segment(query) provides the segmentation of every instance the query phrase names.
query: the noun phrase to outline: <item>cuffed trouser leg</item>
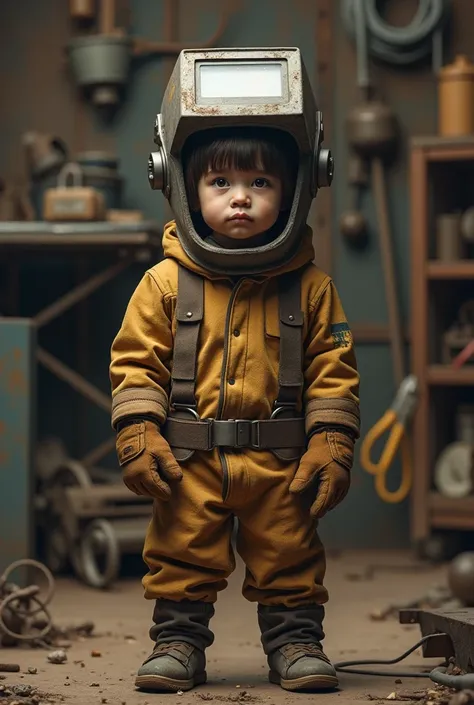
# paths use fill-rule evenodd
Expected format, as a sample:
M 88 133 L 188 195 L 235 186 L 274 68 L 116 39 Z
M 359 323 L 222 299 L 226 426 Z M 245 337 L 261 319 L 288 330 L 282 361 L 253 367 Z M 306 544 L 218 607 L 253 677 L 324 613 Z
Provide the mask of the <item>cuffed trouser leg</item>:
M 321 643 L 325 635 L 322 627 L 325 611 L 323 605 L 308 605 L 296 608 L 286 608 L 282 606 L 270 606 L 258 604 L 258 621 L 261 633 L 262 645 L 266 656 L 287 644 L 308 644 Z
M 214 614 L 214 608 L 213 604 L 200 601 L 193 601 L 185 600 L 178 602 L 162 599 L 156 601 L 153 617 L 154 624 L 149 631 L 151 640 L 157 643 L 170 643 L 176 641 L 184 641 L 203 651 L 213 643 L 215 637 L 209 627 L 210 620 Z

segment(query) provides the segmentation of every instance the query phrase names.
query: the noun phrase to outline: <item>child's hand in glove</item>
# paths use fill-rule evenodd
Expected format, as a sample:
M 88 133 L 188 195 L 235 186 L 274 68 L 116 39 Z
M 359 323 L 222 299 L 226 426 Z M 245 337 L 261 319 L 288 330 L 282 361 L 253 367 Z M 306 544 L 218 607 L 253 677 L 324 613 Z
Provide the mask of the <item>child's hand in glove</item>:
M 146 420 L 128 425 L 120 430 L 117 436 L 116 446 L 119 463 L 123 470 L 123 482 L 133 492 L 138 495 L 149 496 L 166 501 L 170 499 L 171 489 L 167 481 L 180 481 L 183 476 L 182 472 L 167 442 L 161 434 L 157 425 L 151 421 Z
M 294 478 L 289 489 L 291 493 L 301 493 L 307 490 L 310 486 L 316 489 L 316 497 L 310 509 L 311 516 L 320 519 L 344 499 L 350 487 L 350 472 L 353 462 L 354 442 L 351 436 L 339 430 L 331 429 L 315 433 L 310 439 L 307 451 L 302 457 Z

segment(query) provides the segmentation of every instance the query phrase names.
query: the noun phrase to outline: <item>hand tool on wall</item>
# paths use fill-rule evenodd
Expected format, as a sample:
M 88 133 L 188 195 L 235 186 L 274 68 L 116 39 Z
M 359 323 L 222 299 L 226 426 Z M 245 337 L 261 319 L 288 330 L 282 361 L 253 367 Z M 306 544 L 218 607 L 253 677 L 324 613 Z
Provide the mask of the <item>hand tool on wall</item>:
M 393 116 L 388 107 L 377 101 L 370 100 L 370 84 L 368 72 L 368 58 L 369 54 L 386 63 L 399 66 L 408 65 L 422 59 L 431 52 L 434 72 L 440 71 L 442 60 L 442 32 L 450 11 L 450 0 L 424 0 L 418 4 L 418 9 L 410 24 L 404 27 L 391 26 L 380 16 L 376 0 L 341 0 L 341 12 L 344 25 L 348 34 L 354 38 L 356 42 L 358 83 L 363 102 L 355 108 L 350 117 L 350 122 L 355 122 L 360 132 L 364 128 L 364 139 L 378 149 L 379 155 L 384 143 L 389 147 L 393 125 Z M 367 222 L 359 207 L 358 198 L 362 189 L 370 185 L 370 175 L 358 158 L 351 157 L 348 166 L 348 180 L 353 190 L 351 207 L 340 218 L 340 230 L 347 243 L 358 248 L 363 247 L 367 244 Z M 383 134 L 387 128 L 387 135 Z
M 393 155 L 398 133 L 395 115 L 388 106 L 373 98 L 368 84 L 360 87 L 363 101 L 351 110 L 347 122 L 348 139 L 357 159 L 368 164 L 367 170 L 375 201 L 380 250 L 382 259 L 394 376 L 398 391 L 392 406 L 369 432 L 361 444 L 360 460 L 363 468 L 375 476 L 375 488 L 380 498 L 389 503 L 401 502 L 411 490 L 412 474 L 411 455 L 407 433 L 407 427 L 415 406 L 417 388 L 416 379 L 411 376 L 404 378 L 404 339 L 399 308 L 392 238 L 386 193 L 385 172 L 385 161 Z M 402 456 L 402 477 L 400 487 L 394 491 L 387 489 L 386 476 L 399 449 Z M 392 427 L 386 447 L 377 463 L 370 459 L 374 443 Z M 347 226 L 353 215 L 349 213 L 341 218 L 341 227 L 347 236 Z M 362 237 L 363 232 L 359 230 L 358 237 Z M 359 167 L 359 174 L 364 170 Z
M 412 478 L 412 461 L 410 445 L 408 435 L 408 425 L 416 407 L 417 399 L 417 381 L 415 376 L 409 374 L 403 380 L 390 407 L 368 432 L 362 442 L 360 453 L 360 461 L 362 466 L 366 471 L 375 476 L 375 488 L 378 495 L 382 500 L 388 503 L 396 503 L 402 501 L 408 494 L 411 488 Z M 392 464 L 399 449 L 401 450 L 402 470 L 401 482 L 398 489 L 393 491 L 388 490 L 386 484 L 386 476 Z M 373 447 L 383 434 L 389 431 L 389 437 L 377 463 L 373 462 L 371 458 Z
M 116 0 L 98 0 L 98 33 L 80 35 L 70 40 L 67 46 L 67 51 L 74 76 L 78 85 L 85 90 L 94 105 L 105 107 L 117 106 L 120 100 L 120 91 L 126 84 L 131 65 L 132 57 L 151 55 L 178 55 L 182 50 L 200 47 L 204 48 L 217 46 L 227 26 L 230 16 L 233 11 L 234 0 L 225 0 L 219 24 L 213 35 L 206 40 L 197 43 L 189 42 L 181 44 L 168 37 L 164 42 L 156 42 L 139 37 L 134 37 L 127 34 L 124 28 L 116 27 Z M 70 14 L 73 19 L 93 19 L 93 9 L 90 3 L 77 0 L 70 5 Z M 163 0 L 165 15 L 179 16 L 179 0 Z M 172 22 L 164 22 L 165 26 L 173 26 Z
M 419 4 L 418 11 L 408 27 L 390 27 L 379 15 L 375 0 L 342 0 L 343 20 L 349 33 L 355 36 L 357 51 L 358 84 L 361 102 L 351 110 L 347 122 L 348 140 L 355 154 L 356 166 L 350 169 L 351 183 L 359 188 L 370 184 L 374 196 L 384 280 L 394 378 L 398 390 L 391 406 L 368 433 L 361 443 L 360 461 L 363 468 L 375 476 L 375 488 L 380 498 L 387 503 L 400 503 L 410 492 L 412 481 L 412 464 L 408 430 L 409 421 L 416 407 L 417 379 L 411 375 L 405 377 L 404 340 L 400 316 L 391 228 L 386 195 L 385 166 L 394 155 L 398 134 L 397 123 L 393 111 L 381 101 L 375 99 L 368 72 L 368 53 L 388 63 L 402 65 L 413 63 L 431 52 L 434 66 L 441 67 L 442 31 L 449 6 L 448 0 L 428 0 Z M 342 235 L 352 244 L 362 245 L 366 238 L 366 220 L 353 206 L 350 211 L 342 215 L 340 223 Z M 393 491 L 389 490 L 386 483 L 387 474 L 399 449 L 402 457 L 402 476 L 399 488 Z M 388 429 L 392 429 L 378 462 L 374 462 L 371 457 L 374 444 Z M 363 167 L 357 161 L 366 163 L 366 178 Z

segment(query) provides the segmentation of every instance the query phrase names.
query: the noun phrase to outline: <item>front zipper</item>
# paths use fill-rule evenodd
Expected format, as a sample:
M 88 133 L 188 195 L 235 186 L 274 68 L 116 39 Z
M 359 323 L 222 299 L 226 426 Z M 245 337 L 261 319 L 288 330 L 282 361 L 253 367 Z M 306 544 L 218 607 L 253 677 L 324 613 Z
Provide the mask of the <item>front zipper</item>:
M 229 474 L 227 462 L 224 452 L 219 449 L 219 456 L 221 463 L 223 472 L 222 493 L 222 498 L 224 502 L 227 497 L 229 486 Z
M 225 336 L 224 343 L 223 358 L 221 372 L 219 398 L 216 419 L 221 419 L 224 403 L 224 387 L 226 380 L 226 371 L 228 351 L 229 326 L 233 304 L 242 281 L 241 279 L 233 288 L 226 313 L 224 336 Z M 223 474 L 222 495 L 222 499 L 225 501 L 228 492 L 229 484 L 229 476 L 228 467 L 224 452 L 219 449 L 219 457 L 221 462 Z

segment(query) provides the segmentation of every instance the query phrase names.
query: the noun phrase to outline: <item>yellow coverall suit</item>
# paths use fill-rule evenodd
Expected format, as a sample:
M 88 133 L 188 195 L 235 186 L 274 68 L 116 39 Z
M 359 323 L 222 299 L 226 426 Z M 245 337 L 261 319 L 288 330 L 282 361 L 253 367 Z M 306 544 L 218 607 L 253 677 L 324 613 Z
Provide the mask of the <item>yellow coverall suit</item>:
M 176 330 L 175 312 L 179 263 L 204 277 L 204 312 L 199 341 L 195 391 L 198 415 L 203 419 L 217 417 L 224 419 L 269 419 L 278 393 L 279 335 L 278 297 L 275 276 L 304 266 L 301 285 L 301 307 L 304 317 L 304 390 L 300 407 L 309 433 L 317 424 L 340 424 L 359 434 L 358 376 L 352 338 L 332 279 L 311 263 L 314 256 L 311 231 L 306 225 L 298 252 L 290 262 L 264 274 L 243 276 L 236 283 L 228 276 L 209 273 L 189 259 L 180 244 L 173 221 L 165 227 L 163 242 L 165 259 L 145 273 L 132 296 L 119 331 L 113 343 L 110 371 L 113 395 L 113 426 L 126 417 L 154 416 L 161 425 L 167 417 L 174 335 Z M 206 452 L 197 451 L 182 465 L 183 481 L 173 484 L 170 502 L 156 500 L 144 547 L 144 559 L 150 570 L 144 579 L 145 598 L 215 602 L 235 565 L 231 542 L 234 515 L 239 519 L 237 549 L 247 567 L 243 593 L 247 599 L 265 605 L 283 605 L 289 608 L 326 602 L 324 550 L 308 510 L 313 498 L 288 492 L 299 462 L 282 462 L 269 450 L 242 449 L 236 452 L 216 448 Z

